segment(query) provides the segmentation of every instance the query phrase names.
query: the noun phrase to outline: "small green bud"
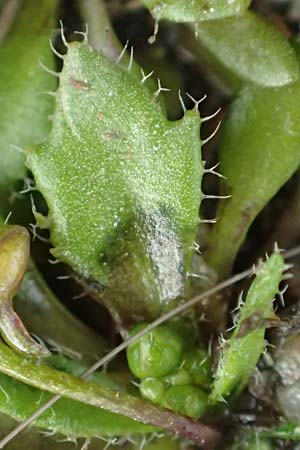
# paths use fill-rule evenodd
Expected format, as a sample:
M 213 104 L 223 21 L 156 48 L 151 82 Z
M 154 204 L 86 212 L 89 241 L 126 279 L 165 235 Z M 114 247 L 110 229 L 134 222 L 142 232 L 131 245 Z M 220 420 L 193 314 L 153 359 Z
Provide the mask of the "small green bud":
M 188 318 L 183 319 L 181 318 L 175 318 L 170 322 L 167 324 L 171 327 L 175 334 L 176 334 L 181 337 L 181 338 L 184 343 L 185 348 L 189 348 L 194 346 L 197 336 L 198 331 L 195 325 L 194 321 Z
M 0 228 L 0 253 L 1 257 L 0 262 L 0 290 L 2 296 L 13 296 L 16 292 L 21 281 L 27 266 L 29 256 L 30 238 L 28 231 L 23 227 L 15 225 L 17 226 L 5 226 Z
M 188 371 L 183 369 L 180 369 L 164 378 L 166 379 L 165 380 L 168 385 L 177 386 L 182 385 L 186 385 L 191 384 L 192 380 Z
M 207 403 L 208 396 L 203 390 L 198 387 L 191 385 L 185 385 L 183 386 L 173 386 L 168 389 L 165 396 L 165 406 L 181 414 L 194 418 L 198 418 L 202 416 L 206 411 Z
M 207 352 L 202 349 L 198 348 L 187 351 L 183 354 L 183 368 L 187 370 L 191 378 L 194 383 L 205 388 L 209 388 L 211 383 L 211 360 Z
M 46 357 L 50 354 L 44 345 L 36 342 L 30 335 L 24 326 L 21 320 L 15 312 L 12 305 L 13 298 L 16 293 L 24 275 L 28 263 L 30 248 L 30 237 L 28 231 L 23 227 L 15 225 L 0 227 L 0 333 L 3 339 L 13 348 L 18 352 L 41 357 Z
M 142 397 L 151 401 L 151 402 L 161 404 L 163 401 L 166 390 L 165 384 L 164 383 L 161 379 L 153 378 L 146 378 L 144 381 L 143 379 L 140 386 L 140 390 Z
M 182 338 L 177 334 L 170 325 L 161 325 L 143 336 L 136 342 L 128 347 L 127 352 L 127 356 L 129 367 L 133 374 L 139 378 L 156 377 L 162 377 L 172 372 L 179 366 L 184 344 Z M 132 329 L 132 334 L 135 334 L 146 326 L 145 324 L 140 324 Z

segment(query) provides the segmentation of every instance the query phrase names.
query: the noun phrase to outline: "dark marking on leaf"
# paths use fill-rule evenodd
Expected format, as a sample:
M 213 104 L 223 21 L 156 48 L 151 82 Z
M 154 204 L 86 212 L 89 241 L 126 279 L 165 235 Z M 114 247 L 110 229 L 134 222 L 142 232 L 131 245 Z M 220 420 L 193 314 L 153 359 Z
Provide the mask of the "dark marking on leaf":
M 275 327 L 279 325 L 280 321 L 281 320 L 274 315 L 272 318 L 268 319 L 264 318 L 261 312 L 257 312 L 256 314 L 253 314 L 243 320 L 240 324 L 239 330 L 235 337 L 237 338 L 241 338 L 245 336 L 250 332 L 256 329 L 261 328 L 266 328 Z
M 104 119 L 104 114 L 101 112 L 100 112 L 96 115 L 96 119 L 100 121 Z
M 74 88 L 83 90 L 87 90 L 91 87 L 89 83 L 81 80 L 78 80 L 72 77 L 71 76 L 69 80 L 70 82 L 70 83 Z
M 106 132 L 102 134 L 102 138 L 107 141 L 116 140 L 120 138 L 121 137 L 119 133 L 115 130 L 111 130 L 111 131 Z

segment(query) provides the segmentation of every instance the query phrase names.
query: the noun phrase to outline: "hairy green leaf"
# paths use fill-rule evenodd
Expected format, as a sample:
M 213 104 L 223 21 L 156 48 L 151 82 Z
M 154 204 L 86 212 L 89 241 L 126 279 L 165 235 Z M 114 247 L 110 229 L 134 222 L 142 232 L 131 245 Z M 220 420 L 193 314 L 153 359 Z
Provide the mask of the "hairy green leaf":
M 62 433 L 85 437 L 103 436 L 119 436 L 152 432 L 160 428 L 175 432 L 194 441 L 212 443 L 220 436 L 209 426 L 196 422 L 163 409 L 135 396 L 109 388 L 104 377 L 100 378 L 106 383 L 101 384 L 95 383 L 95 374 L 90 382 L 46 366 L 37 361 L 25 359 L 16 354 L 4 344 L 0 342 L 0 370 L 1 374 L 0 385 L 0 411 L 20 420 L 26 418 L 49 399 L 48 394 L 40 391 L 45 391 L 63 396 L 54 406 L 38 419 L 37 424 Z M 74 371 L 74 366 L 69 366 L 70 371 Z
M 190 267 L 192 254 L 191 248 L 199 222 L 198 211 L 202 196 L 201 183 L 203 168 L 201 162 L 199 132 L 200 120 L 196 109 L 187 113 L 181 121 L 168 122 L 154 96 L 122 67 L 95 53 L 85 42 L 71 44 L 65 58 L 58 91 L 52 130 L 48 142 L 30 150 L 27 155 L 27 165 L 33 171 L 37 186 L 47 201 L 49 212 L 47 219 L 38 217 L 38 225 L 50 227 L 52 241 L 55 247 L 52 252 L 57 258 L 69 264 L 84 277 L 91 278 L 109 287 L 107 304 L 117 321 L 130 323 L 155 317 L 174 300 L 185 295 L 186 283 L 186 271 Z
M 245 302 L 240 309 L 238 320 L 234 332 L 227 342 L 223 342 L 223 350 L 219 361 L 212 392 L 210 396 L 210 403 L 215 404 L 241 392 L 253 372 L 265 346 L 264 334 L 269 320 L 276 318 L 273 309 L 272 301 L 279 289 L 279 284 L 282 279 L 282 275 L 285 268 L 284 260 L 278 252 L 276 252 L 264 262 L 261 261 L 256 272 L 256 278 L 252 283 L 248 292 Z
M 35 423 L 39 427 L 69 436 L 82 437 L 107 436 L 119 436 L 151 432 L 155 429 L 134 421 L 124 416 L 118 415 L 91 405 L 97 403 L 97 395 L 95 389 L 104 392 L 108 388 L 94 384 L 90 386 L 86 383 L 86 393 L 90 391 L 88 404 L 66 398 L 61 399 L 58 403 L 40 417 Z M 28 372 L 29 362 L 22 368 L 22 360 L 17 363 L 10 358 L 6 366 L 12 362 L 14 366 L 13 371 L 19 371 L 18 375 L 13 378 L 2 373 L 0 375 L 0 411 L 20 421 L 25 419 L 51 398 L 51 394 L 47 393 L 56 388 L 61 389 L 62 383 L 72 391 L 71 384 L 78 384 L 76 391 L 84 383 L 73 378 L 71 383 L 68 375 L 50 368 L 38 367 L 31 363 L 32 371 L 29 376 Z M 112 397 L 119 394 L 115 391 L 106 391 Z M 25 384 L 16 380 L 21 378 L 30 385 Z M 41 384 L 41 389 L 36 388 L 31 385 Z M 72 396 L 77 397 L 74 389 Z M 37 375 L 41 369 L 41 378 Z M 48 376 L 43 378 L 46 372 Z M 51 381 L 48 375 L 52 376 Z M 94 401 L 91 400 L 94 395 Z

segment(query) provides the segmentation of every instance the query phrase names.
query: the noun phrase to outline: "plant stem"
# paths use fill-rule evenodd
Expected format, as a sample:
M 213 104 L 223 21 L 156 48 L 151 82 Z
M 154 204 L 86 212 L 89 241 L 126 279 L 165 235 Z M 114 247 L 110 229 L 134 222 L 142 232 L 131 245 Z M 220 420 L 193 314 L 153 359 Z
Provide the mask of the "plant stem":
M 89 41 L 92 47 L 98 52 L 103 52 L 109 59 L 116 60 L 122 47 L 113 29 L 109 19 L 106 7 L 102 0 L 78 0 L 79 8 L 83 18 L 86 22 L 88 26 L 88 31 Z

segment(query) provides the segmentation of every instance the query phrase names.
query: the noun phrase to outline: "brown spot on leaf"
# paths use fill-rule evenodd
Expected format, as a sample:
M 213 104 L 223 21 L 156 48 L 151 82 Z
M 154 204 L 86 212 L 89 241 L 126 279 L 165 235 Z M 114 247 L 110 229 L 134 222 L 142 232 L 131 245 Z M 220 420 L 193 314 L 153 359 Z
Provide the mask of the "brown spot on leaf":
M 206 3 L 204 4 L 199 8 L 205 12 L 208 12 L 210 8 L 210 7 L 209 3 Z
M 80 80 L 78 80 L 72 77 L 69 78 L 70 83 L 74 88 L 82 90 L 88 90 L 90 88 L 90 84 L 87 82 Z
M 104 119 L 104 114 L 101 112 L 100 112 L 96 115 L 96 119 L 100 121 Z
M 120 134 L 115 130 L 111 130 L 111 131 L 106 132 L 102 134 L 102 138 L 107 141 L 115 140 L 120 138 Z
M 237 338 L 241 338 L 245 336 L 252 331 L 261 328 L 267 328 L 279 326 L 280 320 L 280 319 L 275 316 L 269 318 L 265 318 L 263 317 L 261 312 L 257 312 L 244 319 L 240 324 L 238 332 L 235 337 Z

